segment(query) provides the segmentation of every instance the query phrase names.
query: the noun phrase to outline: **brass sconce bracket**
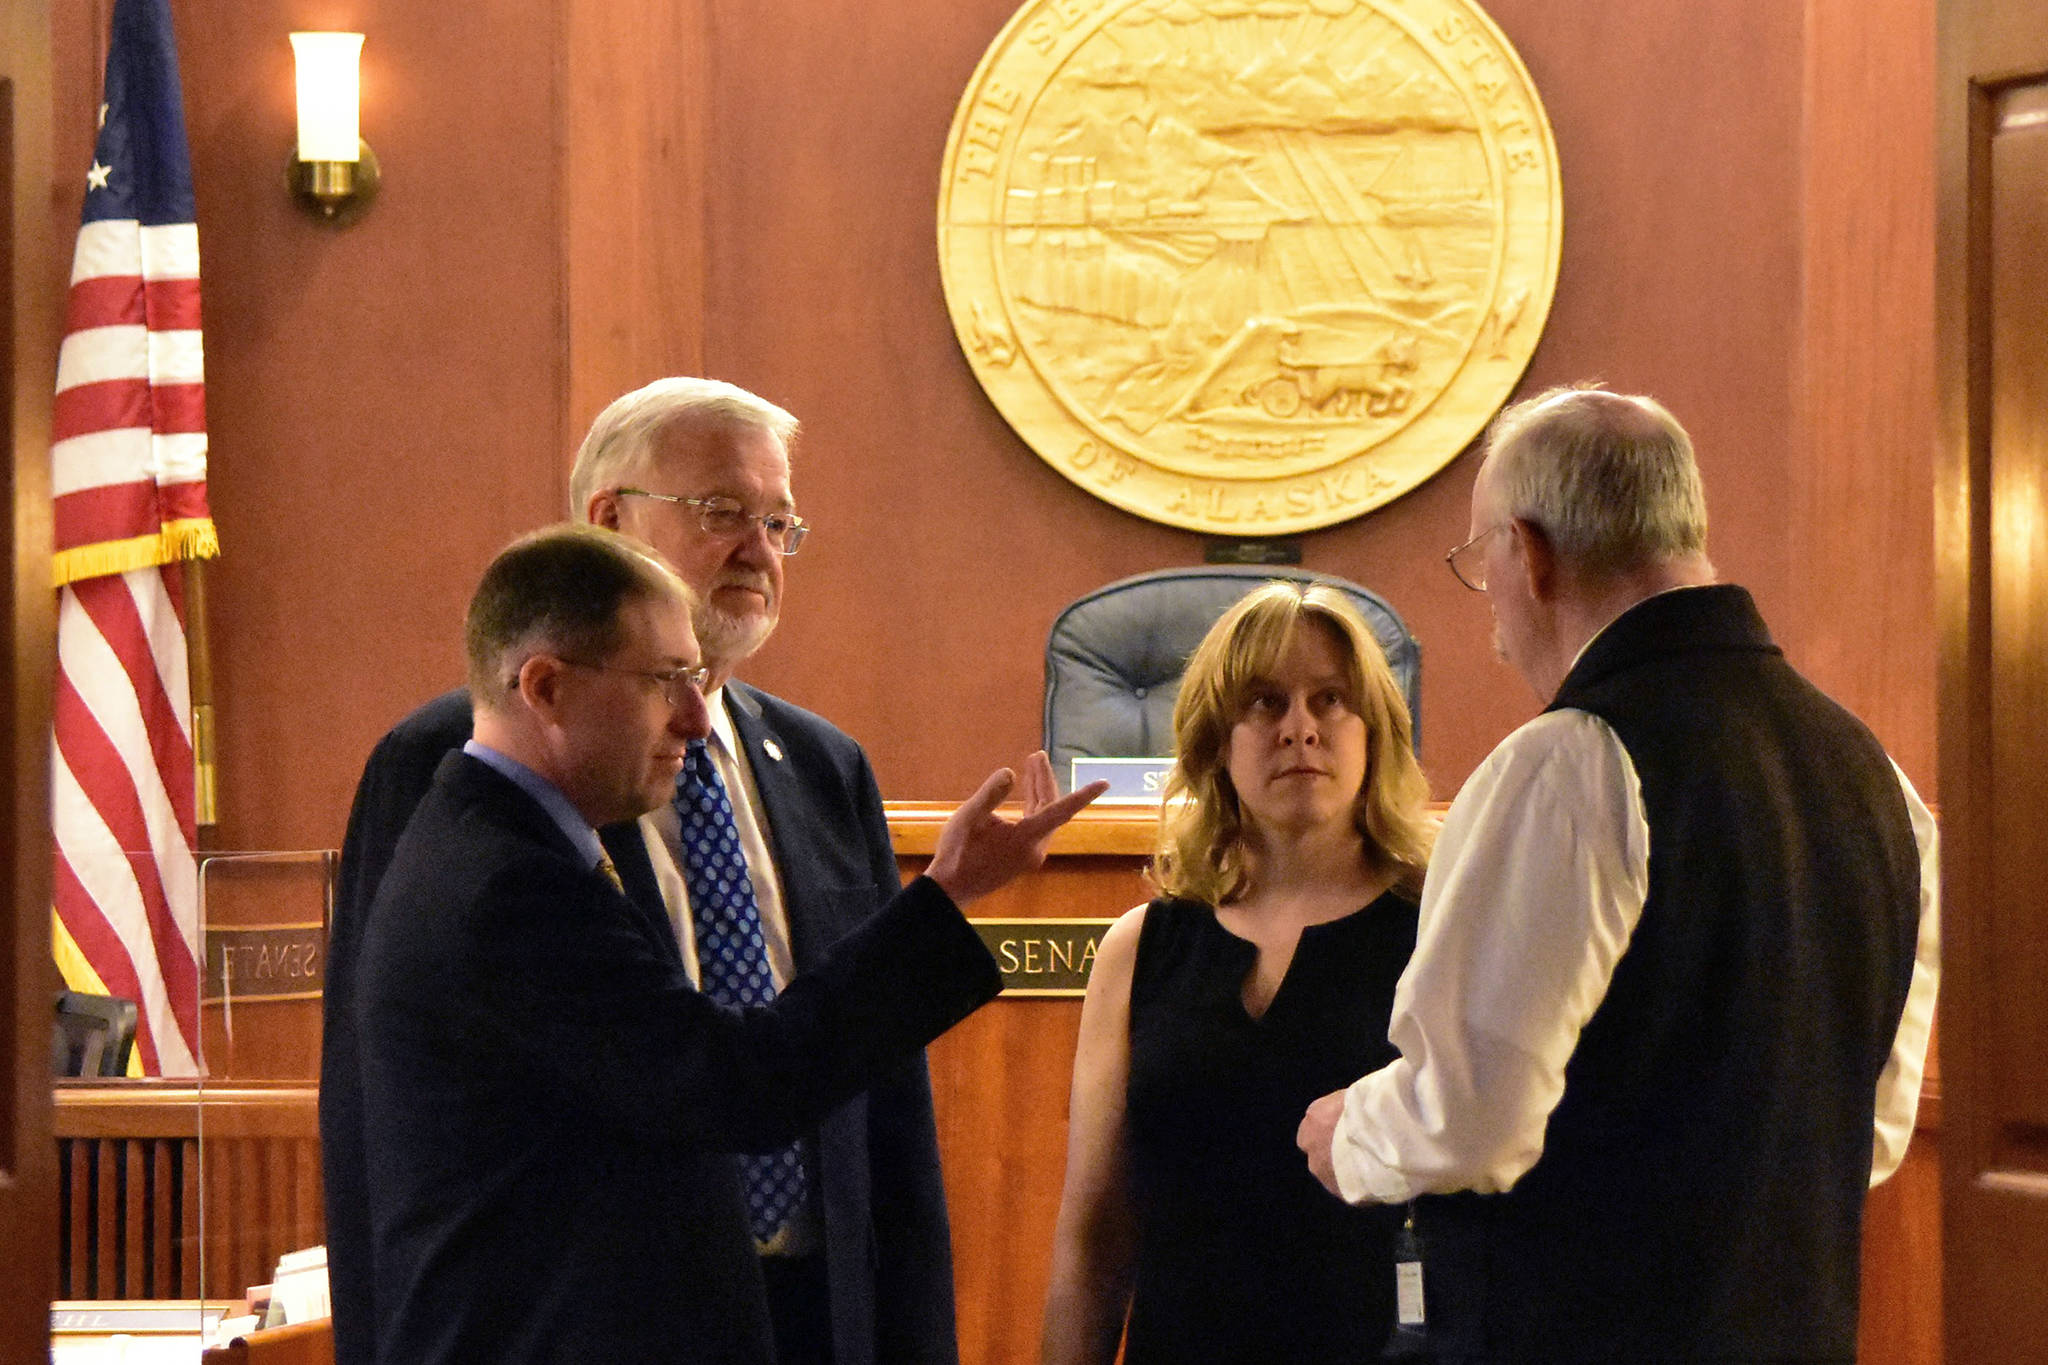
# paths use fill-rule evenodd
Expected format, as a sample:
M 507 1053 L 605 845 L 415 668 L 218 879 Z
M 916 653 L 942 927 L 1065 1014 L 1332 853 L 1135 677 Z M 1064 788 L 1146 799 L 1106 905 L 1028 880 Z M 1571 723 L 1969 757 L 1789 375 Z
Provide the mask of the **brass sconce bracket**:
M 360 160 L 356 162 L 338 161 L 302 161 L 293 153 L 286 171 L 287 185 L 294 197 L 315 217 L 334 226 L 345 226 L 359 218 L 376 195 L 380 182 L 380 165 L 368 144 L 359 139 Z

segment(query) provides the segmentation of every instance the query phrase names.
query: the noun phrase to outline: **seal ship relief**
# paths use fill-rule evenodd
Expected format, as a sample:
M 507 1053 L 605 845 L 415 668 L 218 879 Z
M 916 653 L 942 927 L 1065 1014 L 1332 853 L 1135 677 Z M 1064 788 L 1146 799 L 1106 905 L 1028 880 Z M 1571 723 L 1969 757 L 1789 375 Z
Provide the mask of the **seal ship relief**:
M 1473 5 L 1447 0 L 1044 0 L 1018 11 L 988 52 L 961 102 L 948 144 L 939 212 L 940 266 L 959 341 L 991 401 L 1040 456 L 1091 492 L 1144 517 L 1197 529 L 1268 535 L 1329 525 L 1388 502 L 1448 464 L 1506 398 L 1531 354 L 1555 286 L 1560 216 L 1555 148 L 1534 89 L 1507 41 Z

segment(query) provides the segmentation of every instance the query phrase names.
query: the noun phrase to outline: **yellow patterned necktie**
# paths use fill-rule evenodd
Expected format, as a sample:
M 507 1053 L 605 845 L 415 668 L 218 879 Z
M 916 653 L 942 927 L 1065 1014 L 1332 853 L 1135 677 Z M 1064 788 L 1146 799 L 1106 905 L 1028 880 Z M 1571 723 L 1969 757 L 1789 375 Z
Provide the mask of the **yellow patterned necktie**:
M 608 855 L 602 853 L 595 867 L 618 892 L 624 893 L 623 883 L 615 865 Z

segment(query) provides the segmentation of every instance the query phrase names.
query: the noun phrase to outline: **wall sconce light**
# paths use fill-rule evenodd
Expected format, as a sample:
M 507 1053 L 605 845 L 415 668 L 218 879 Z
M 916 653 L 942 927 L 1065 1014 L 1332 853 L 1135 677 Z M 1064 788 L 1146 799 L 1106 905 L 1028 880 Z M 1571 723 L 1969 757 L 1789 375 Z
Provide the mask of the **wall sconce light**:
M 311 212 L 338 225 L 358 217 L 376 192 L 380 177 L 377 159 L 359 135 L 359 61 L 363 34 L 334 32 L 296 32 L 289 35 L 295 55 L 297 100 L 297 149 L 287 175 L 294 194 Z

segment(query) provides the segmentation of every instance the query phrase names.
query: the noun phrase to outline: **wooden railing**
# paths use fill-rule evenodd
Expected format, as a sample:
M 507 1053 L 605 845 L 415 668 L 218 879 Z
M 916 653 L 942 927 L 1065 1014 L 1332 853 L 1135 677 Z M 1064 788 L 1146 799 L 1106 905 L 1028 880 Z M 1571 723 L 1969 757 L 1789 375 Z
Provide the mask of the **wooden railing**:
M 280 1253 L 323 1241 L 315 1088 L 307 1085 L 246 1083 L 199 1087 L 113 1080 L 64 1082 L 57 1088 L 54 1118 L 59 1164 L 59 1297 L 72 1299 L 241 1298 L 250 1285 L 268 1281 Z

